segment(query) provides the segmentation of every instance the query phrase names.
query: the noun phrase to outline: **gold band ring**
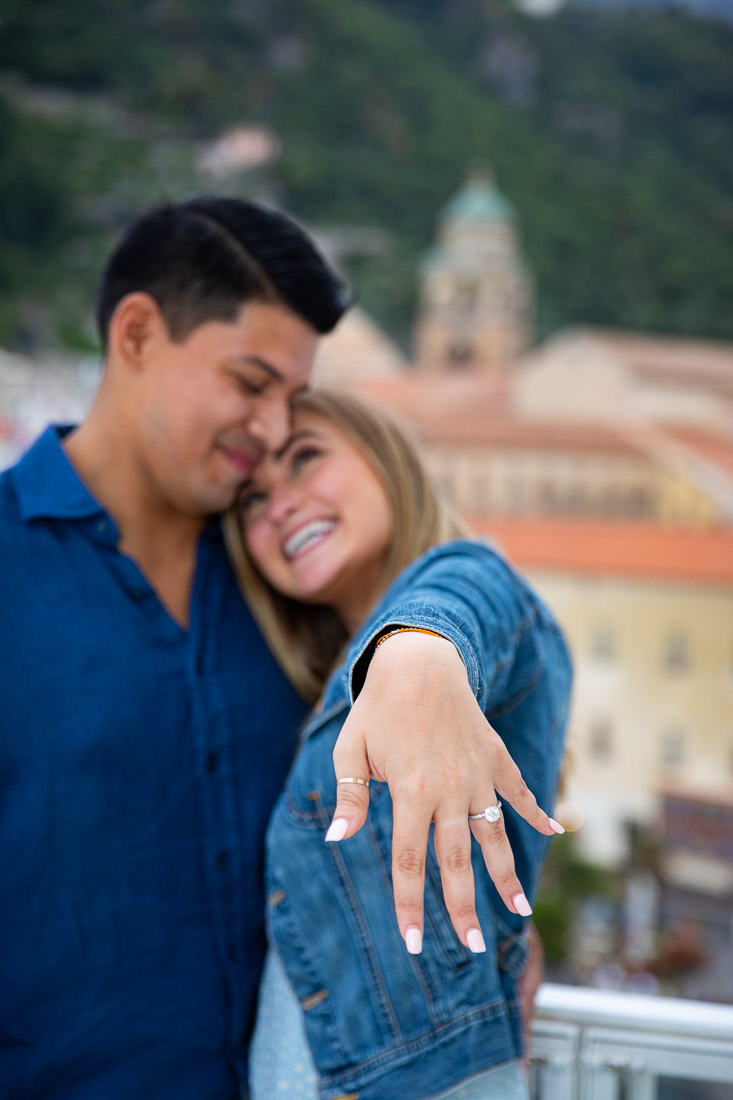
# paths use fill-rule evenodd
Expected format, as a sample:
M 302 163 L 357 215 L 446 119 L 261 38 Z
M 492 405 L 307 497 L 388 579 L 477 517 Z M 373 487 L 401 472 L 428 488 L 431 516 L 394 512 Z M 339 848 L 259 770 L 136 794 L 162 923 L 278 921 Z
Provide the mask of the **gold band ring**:
M 337 780 L 337 785 L 344 784 L 355 784 L 362 785 L 368 788 L 370 780 L 354 777 L 345 777 Z

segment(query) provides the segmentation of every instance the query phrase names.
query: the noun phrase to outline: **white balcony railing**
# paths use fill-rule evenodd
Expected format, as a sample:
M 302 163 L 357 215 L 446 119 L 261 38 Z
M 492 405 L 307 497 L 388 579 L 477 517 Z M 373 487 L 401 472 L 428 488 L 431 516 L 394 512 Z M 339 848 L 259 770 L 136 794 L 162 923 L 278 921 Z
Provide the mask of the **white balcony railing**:
M 538 993 L 531 1065 L 531 1091 L 533 1100 L 663 1100 L 667 1096 L 680 1100 L 716 1100 L 733 1096 L 733 1006 L 550 984 L 545 984 Z

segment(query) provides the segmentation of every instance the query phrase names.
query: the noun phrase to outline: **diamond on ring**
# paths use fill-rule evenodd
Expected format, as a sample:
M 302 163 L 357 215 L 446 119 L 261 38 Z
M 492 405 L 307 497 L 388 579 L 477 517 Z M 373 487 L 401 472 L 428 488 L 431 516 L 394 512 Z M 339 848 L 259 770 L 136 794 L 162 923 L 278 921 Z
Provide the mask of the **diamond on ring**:
M 485 819 L 488 823 L 495 823 L 499 821 L 501 817 L 501 802 L 497 800 L 497 804 L 486 807 L 484 811 L 478 814 L 469 815 L 469 820 Z

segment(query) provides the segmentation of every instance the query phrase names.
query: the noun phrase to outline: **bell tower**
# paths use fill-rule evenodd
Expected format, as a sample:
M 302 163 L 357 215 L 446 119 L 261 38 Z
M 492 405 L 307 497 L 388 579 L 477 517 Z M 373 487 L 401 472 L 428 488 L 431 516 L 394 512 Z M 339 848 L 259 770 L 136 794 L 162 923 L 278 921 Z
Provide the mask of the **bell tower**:
M 436 246 L 424 256 L 421 267 L 421 297 L 416 332 L 416 363 L 419 369 L 432 372 L 459 370 L 493 372 L 514 361 L 526 348 L 530 340 L 532 292 L 531 283 L 522 263 L 516 229 L 516 213 L 487 172 L 474 172 L 441 212 Z

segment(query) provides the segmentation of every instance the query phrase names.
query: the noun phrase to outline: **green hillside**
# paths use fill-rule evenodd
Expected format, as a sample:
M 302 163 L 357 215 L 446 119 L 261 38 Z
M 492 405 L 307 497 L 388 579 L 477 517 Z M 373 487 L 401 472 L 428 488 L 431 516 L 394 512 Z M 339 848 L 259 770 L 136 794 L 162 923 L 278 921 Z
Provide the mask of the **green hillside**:
M 176 196 L 213 186 L 196 167 L 196 148 L 234 123 L 264 123 L 282 138 L 283 154 L 273 167 L 229 180 L 228 189 L 278 202 L 313 226 L 379 226 L 386 234 L 383 248 L 346 257 L 358 297 L 397 337 L 407 340 L 414 302 L 416 257 L 432 240 L 436 214 L 471 164 L 489 164 L 519 213 L 523 243 L 537 283 L 539 336 L 568 323 L 589 322 L 733 339 L 733 75 L 730 64 L 733 31 L 672 12 L 629 15 L 571 8 L 551 21 L 520 17 L 505 0 L 389 0 L 160 0 L 156 3 L 78 0 L 73 9 L 54 0 L 4 0 L 0 30 L 0 345 L 29 349 L 55 341 L 81 347 L 90 340 L 89 309 L 99 263 L 121 226 L 143 205 L 164 195 Z

